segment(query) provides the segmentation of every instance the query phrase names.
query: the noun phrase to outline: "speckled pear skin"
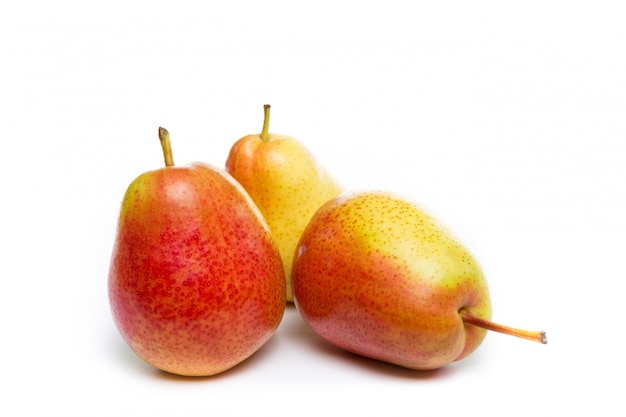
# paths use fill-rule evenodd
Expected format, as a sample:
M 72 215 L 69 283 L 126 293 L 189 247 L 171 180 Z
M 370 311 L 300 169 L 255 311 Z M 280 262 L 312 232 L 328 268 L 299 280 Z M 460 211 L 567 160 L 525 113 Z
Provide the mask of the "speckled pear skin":
M 487 284 L 482 271 L 475 259 L 443 225 L 425 211 L 402 197 L 388 193 L 374 191 L 345 193 L 322 206 L 311 219 L 298 244 L 292 271 L 292 281 L 295 306 L 310 328 L 329 343 L 353 353 L 413 369 L 432 370 L 468 356 L 480 345 L 486 334 L 484 329 L 464 324 L 458 312 L 464 308 L 480 318 L 491 319 L 491 306 Z
M 304 229 L 315 212 L 323 203 L 339 195 L 344 190 L 307 149 L 296 139 L 287 135 L 269 133 L 267 141 L 263 141 L 260 135 L 248 135 L 238 140 L 232 147 L 226 162 L 226 170 L 245 188 L 257 205 L 265 218 L 277 243 L 283 262 L 286 280 L 286 298 L 289 303 L 293 301 L 291 282 L 291 269 L 296 245 Z
M 258 210 L 244 190 L 225 172 L 204 164 L 194 164 L 184 167 L 169 167 L 145 173 L 136 178 L 127 189 L 122 203 L 108 278 L 109 299 L 114 320 L 123 338 L 138 356 L 160 370 L 186 376 L 209 376 L 225 371 L 252 355 L 271 337 L 281 321 L 285 307 L 285 281 L 281 259 L 268 228 Z

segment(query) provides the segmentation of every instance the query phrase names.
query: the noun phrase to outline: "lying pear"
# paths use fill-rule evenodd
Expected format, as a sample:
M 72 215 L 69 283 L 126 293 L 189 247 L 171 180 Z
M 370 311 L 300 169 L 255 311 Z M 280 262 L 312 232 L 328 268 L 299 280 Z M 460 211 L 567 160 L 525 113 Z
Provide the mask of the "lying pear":
M 182 167 L 174 167 L 168 132 L 160 127 L 159 133 L 167 167 L 140 174 L 128 187 L 122 202 L 108 278 L 109 299 L 114 321 L 123 338 L 134 352 L 146 362 L 163 371 L 186 376 L 205 376 L 217 374 L 238 364 L 253 354 L 271 337 L 281 321 L 285 307 L 285 281 L 281 258 L 262 216 L 251 199 L 236 181 L 224 171 L 202 163 L 196 163 Z
M 291 286 L 291 269 L 295 248 L 301 234 L 314 212 L 324 203 L 342 192 L 342 188 L 308 150 L 295 138 L 281 134 L 269 133 L 270 105 L 265 104 L 264 109 L 264 122 L 261 134 L 247 135 L 235 142 L 230 151 L 226 163 L 226 169 L 247 191 L 258 206 L 269 225 L 282 257 L 286 280 L 286 298 L 289 302 L 293 301 Z
M 419 207 L 399 196 L 383 192 L 353 192 L 344 194 L 326 203 L 315 213 L 298 243 L 292 271 L 292 282 L 295 306 L 311 329 L 331 344 L 357 354 L 413 369 L 428 370 L 439 368 L 468 356 L 480 345 L 489 329 L 546 343 L 545 333 L 517 330 L 490 322 L 492 313 L 488 286 L 480 266 L 468 251 L 439 221 Z

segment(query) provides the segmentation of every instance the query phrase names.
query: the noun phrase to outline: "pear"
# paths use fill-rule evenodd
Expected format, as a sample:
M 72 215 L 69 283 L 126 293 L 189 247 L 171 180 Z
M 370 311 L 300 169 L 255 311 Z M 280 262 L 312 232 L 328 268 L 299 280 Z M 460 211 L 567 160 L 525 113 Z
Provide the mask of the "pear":
M 184 376 L 210 376 L 231 368 L 249 357 L 267 342 L 279 325 L 285 310 L 285 279 L 280 255 L 261 213 L 240 185 L 224 171 L 203 163 L 195 163 L 182 167 L 174 167 L 168 131 L 159 129 L 166 167 L 143 173 L 130 184 L 122 201 L 108 277 L 109 301 L 114 321 L 122 337 L 134 352 L 147 363 L 163 371 Z
M 330 343 L 347 351 L 412 369 L 431 370 L 465 358 L 478 348 L 489 329 L 545 343 L 546 333 L 518 330 L 490 322 L 492 313 L 488 286 L 481 267 L 470 253 L 448 229 L 429 213 L 401 196 L 381 191 L 346 192 L 326 203 L 315 213 L 298 243 L 292 271 L 292 281 L 295 306 L 304 320 L 313 331 Z
M 264 122 L 261 134 L 246 135 L 234 143 L 229 153 L 226 163 L 226 170 L 244 187 L 255 202 L 264 216 L 277 243 L 283 262 L 286 280 L 286 298 L 289 303 L 293 301 L 291 286 L 291 269 L 295 248 L 302 232 L 315 211 L 325 202 L 341 193 L 343 189 L 303 144 L 293 137 L 282 134 L 269 133 L 270 105 L 266 104 L 264 108 Z

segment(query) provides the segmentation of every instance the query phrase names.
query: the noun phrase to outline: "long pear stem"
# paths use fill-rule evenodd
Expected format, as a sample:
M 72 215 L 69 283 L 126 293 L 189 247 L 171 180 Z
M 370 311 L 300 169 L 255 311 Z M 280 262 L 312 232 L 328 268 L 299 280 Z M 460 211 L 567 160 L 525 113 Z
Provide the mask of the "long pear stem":
M 173 154 L 172 153 L 170 138 L 169 132 L 163 127 L 159 127 L 159 137 L 164 156 L 164 160 L 166 167 L 174 166 Z
M 545 344 L 547 343 L 547 337 L 545 332 L 541 331 L 532 331 L 522 330 L 494 323 L 490 321 L 479 318 L 472 315 L 468 312 L 462 309 L 459 313 L 464 322 L 464 323 L 509 335 Z
M 264 121 L 261 134 L 260 135 L 262 141 L 267 142 L 269 138 L 269 130 L 270 112 L 270 108 L 271 108 L 270 104 L 265 104 L 264 107 Z

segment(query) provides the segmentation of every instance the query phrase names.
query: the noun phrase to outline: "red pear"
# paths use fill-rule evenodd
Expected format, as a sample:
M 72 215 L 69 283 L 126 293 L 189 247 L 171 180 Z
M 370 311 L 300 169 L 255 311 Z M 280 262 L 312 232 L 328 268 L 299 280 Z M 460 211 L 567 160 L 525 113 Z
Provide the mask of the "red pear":
M 179 168 L 174 166 L 167 130 L 160 128 L 159 133 L 165 157 L 166 167 L 141 174 L 129 186 L 123 198 L 111 261 L 108 282 L 109 297 L 113 318 L 123 338 L 137 355 L 156 368 L 171 373 L 190 376 L 205 376 L 217 374 L 233 367 L 249 357 L 267 342 L 279 325 L 285 309 L 285 282 L 282 260 L 268 228 L 258 209 L 242 187 L 224 171 L 200 162 Z

